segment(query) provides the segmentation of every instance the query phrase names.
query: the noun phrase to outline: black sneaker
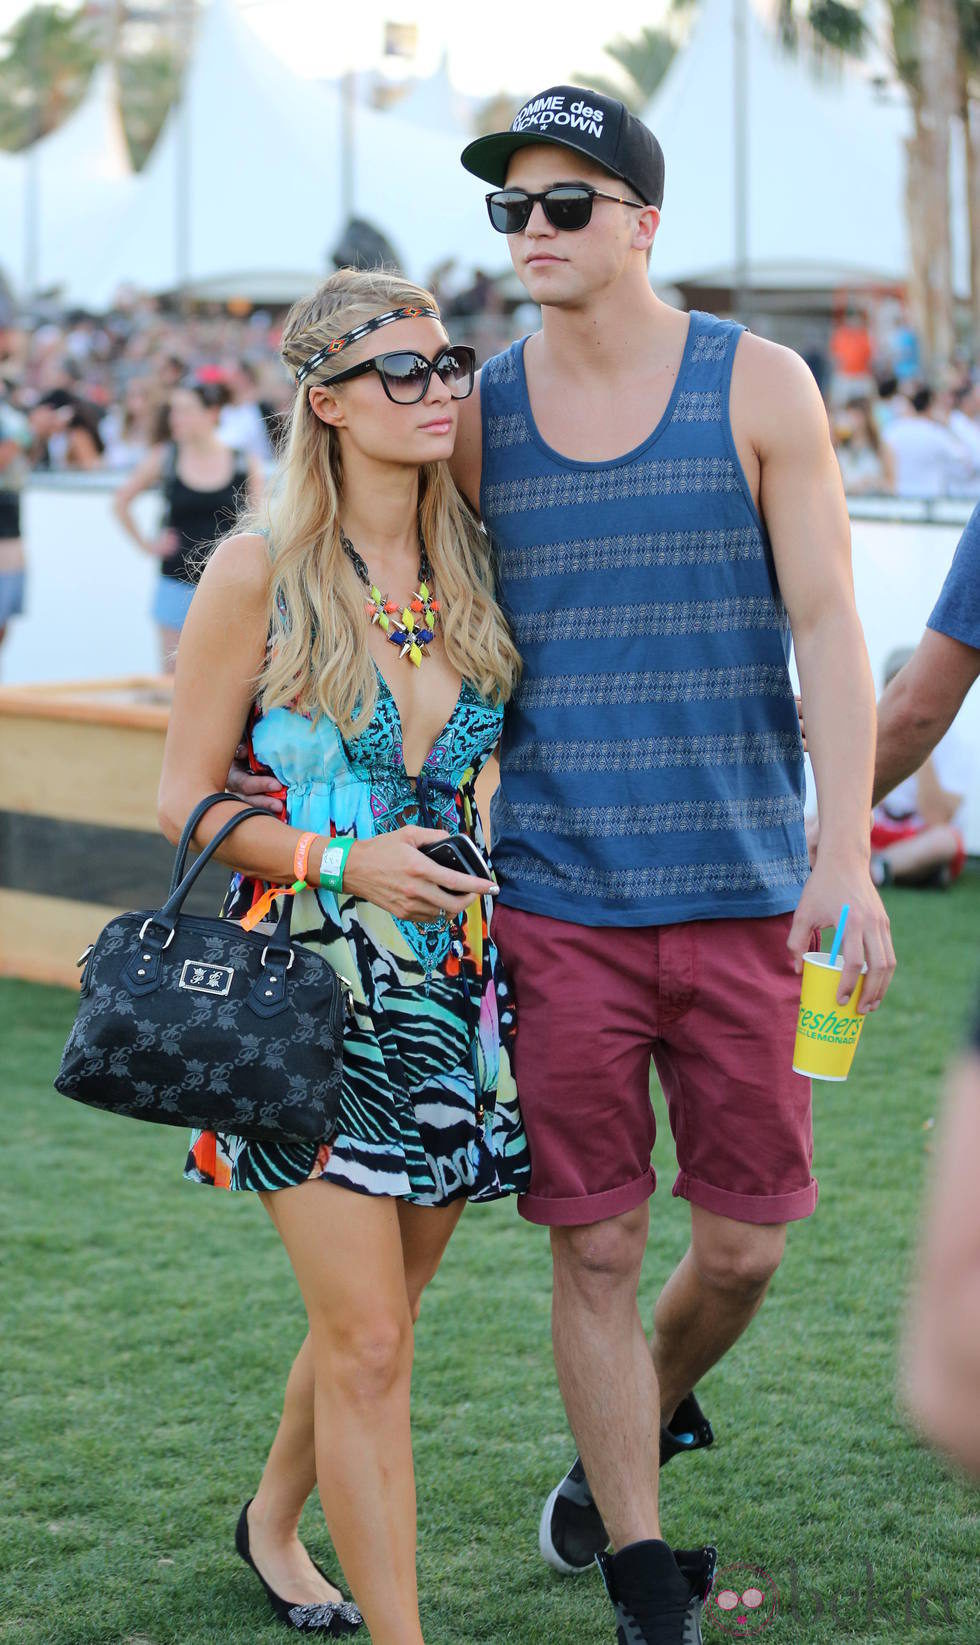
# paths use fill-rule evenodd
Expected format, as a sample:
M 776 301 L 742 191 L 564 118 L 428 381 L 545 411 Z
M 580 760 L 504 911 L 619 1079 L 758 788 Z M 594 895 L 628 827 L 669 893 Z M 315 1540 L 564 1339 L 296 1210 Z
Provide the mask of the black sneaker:
M 547 1564 L 563 1575 L 580 1574 L 590 1568 L 596 1556 L 608 1546 L 609 1538 L 600 1513 L 590 1491 L 581 1458 L 576 1457 L 573 1466 L 547 1499 L 542 1512 L 539 1529 L 539 1549 Z M 661 1426 L 660 1459 L 661 1469 L 674 1455 L 707 1447 L 713 1443 L 713 1431 L 694 1394 L 690 1392 L 677 1408 L 669 1428 Z
M 617 1645 L 703 1645 L 701 1622 L 702 1607 L 710 1592 L 717 1561 L 717 1551 L 712 1547 L 674 1553 L 665 1542 L 653 1540 L 633 1543 L 615 1555 L 600 1553 L 596 1557 L 608 1594 L 616 1612 Z

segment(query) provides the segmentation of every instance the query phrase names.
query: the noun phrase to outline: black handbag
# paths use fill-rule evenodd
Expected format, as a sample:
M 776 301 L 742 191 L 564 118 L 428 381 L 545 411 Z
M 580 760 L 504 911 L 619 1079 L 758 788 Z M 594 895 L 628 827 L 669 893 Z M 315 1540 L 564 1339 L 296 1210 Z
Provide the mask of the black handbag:
M 194 828 L 208 809 L 235 796 L 217 793 L 200 802 L 188 819 L 178 845 L 168 901 L 158 910 L 126 913 L 111 920 L 85 955 L 78 1010 L 54 1084 L 59 1092 L 94 1107 L 163 1124 L 219 1131 L 257 1141 L 311 1144 L 328 1140 L 336 1128 L 341 1094 L 343 1031 L 354 1004 L 350 987 L 319 954 L 290 940 L 292 897 L 287 897 L 273 935 L 245 931 L 233 921 L 181 913 L 185 897 L 222 842 L 246 818 L 269 815 L 257 807 L 241 810 L 222 827 L 186 873 L 186 859 Z

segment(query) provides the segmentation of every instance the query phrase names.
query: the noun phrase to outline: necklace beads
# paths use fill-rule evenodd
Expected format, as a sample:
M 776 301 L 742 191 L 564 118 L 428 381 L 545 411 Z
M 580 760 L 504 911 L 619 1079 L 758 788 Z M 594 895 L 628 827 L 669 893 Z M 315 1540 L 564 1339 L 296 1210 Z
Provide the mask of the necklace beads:
M 409 603 L 401 607 L 371 582 L 366 563 L 342 530 L 341 543 L 359 579 L 368 590 L 369 598 L 364 602 L 369 623 L 380 626 L 390 643 L 399 646 L 400 658 L 407 658 L 412 665 L 420 667 L 428 647 L 433 642 L 440 605 L 431 588 L 432 573 L 421 532 L 420 549 L 419 586 Z

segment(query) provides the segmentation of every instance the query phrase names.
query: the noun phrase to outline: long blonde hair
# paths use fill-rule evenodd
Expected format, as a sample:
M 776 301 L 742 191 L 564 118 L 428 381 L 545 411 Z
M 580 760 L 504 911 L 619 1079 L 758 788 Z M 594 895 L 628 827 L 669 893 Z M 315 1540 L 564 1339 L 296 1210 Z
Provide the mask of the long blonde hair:
M 330 358 L 297 389 L 286 423 L 281 464 L 268 505 L 271 563 L 270 592 L 270 647 L 257 687 L 264 710 L 285 703 L 317 716 L 325 713 L 347 737 L 370 719 L 376 702 L 377 678 L 367 643 L 364 600 L 351 575 L 339 532 L 344 479 L 338 433 L 314 415 L 307 391 L 339 367 Z M 460 675 L 494 703 L 508 700 L 520 673 L 520 657 L 495 598 L 489 543 L 455 486 L 445 461 L 423 464 L 419 479 L 419 519 L 441 608 L 441 632 L 447 656 Z M 410 305 L 437 307 L 430 293 L 391 272 L 340 269 L 289 311 L 282 334 L 281 355 L 291 373 L 329 341 L 389 309 Z

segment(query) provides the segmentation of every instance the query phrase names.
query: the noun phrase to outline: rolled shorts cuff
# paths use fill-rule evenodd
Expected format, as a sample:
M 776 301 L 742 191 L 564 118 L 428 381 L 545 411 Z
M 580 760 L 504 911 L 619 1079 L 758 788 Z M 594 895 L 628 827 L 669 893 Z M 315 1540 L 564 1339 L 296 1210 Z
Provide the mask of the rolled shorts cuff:
M 563 1198 L 534 1194 L 520 1195 L 516 1205 L 521 1216 L 532 1223 L 548 1226 L 582 1226 L 616 1217 L 636 1208 L 655 1193 L 656 1175 L 651 1166 L 643 1175 L 619 1187 L 593 1194 Z
M 684 1171 L 679 1171 L 671 1195 L 682 1198 L 709 1211 L 736 1221 L 753 1224 L 777 1224 L 803 1219 L 813 1214 L 817 1204 L 819 1191 L 817 1181 L 812 1175 L 808 1187 L 785 1194 L 767 1195 L 742 1194 L 708 1184 Z

